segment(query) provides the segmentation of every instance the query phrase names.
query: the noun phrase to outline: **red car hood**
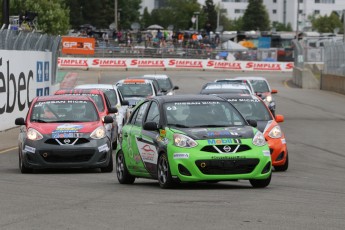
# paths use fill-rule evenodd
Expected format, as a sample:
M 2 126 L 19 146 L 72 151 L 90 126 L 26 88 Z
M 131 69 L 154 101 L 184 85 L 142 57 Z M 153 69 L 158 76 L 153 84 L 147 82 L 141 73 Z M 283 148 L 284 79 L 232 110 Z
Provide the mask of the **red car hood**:
M 98 121 L 93 121 L 95 122 L 87 122 L 81 123 L 83 122 L 77 123 L 79 122 L 71 123 L 32 123 L 28 126 L 32 128 L 33 128 L 40 132 L 42 134 L 50 134 L 54 132 L 67 133 L 90 133 L 96 129 L 98 127 L 103 125 L 102 122 Z

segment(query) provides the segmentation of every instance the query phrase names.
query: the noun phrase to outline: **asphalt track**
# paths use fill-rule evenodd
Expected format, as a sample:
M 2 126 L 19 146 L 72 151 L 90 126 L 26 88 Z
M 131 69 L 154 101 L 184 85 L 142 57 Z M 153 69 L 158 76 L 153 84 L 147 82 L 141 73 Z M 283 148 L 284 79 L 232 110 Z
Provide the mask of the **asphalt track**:
M 345 96 L 331 92 L 296 88 L 291 83 L 291 73 L 255 73 L 267 77 L 273 88 L 279 90 L 276 96 L 277 106 L 277 113 L 285 116 L 285 122 L 281 124 L 286 136 L 290 157 L 290 166 L 287 172 L 274 172 L 271 184 L 266 189 L 253 189 L 248 181 L 230 182 L 223 182 L 216 184 L 201 183 L 184 185 L 172 190 L 162 190 L 156 181 L 142 179 L 138 180 L 132 185 L 120 185 L 117 181 L 115 172 L 108 174 L 103 174 L 96 170 L 46 170 L 24 175 L 19 173 L 18 166 L 17 149 L 12 149 L 0 152 L 0 230 L 37 229 L 51 230 L 62 229 L 129 229 L 189 230 L 224 229 L 308 229 L 312 230 L 345 229 L 345 145 L 344 141 L 345 119 Z M 176 93 L 198 93 L 203 84 L 214 79 L 242 75 L 255 75 L 249 72 L 242 73 L 193 71 L 155 71 L 170 75 L 174 83 L 181 88 Z M 78 71 L 77 84 L 88 83 L 113 83 L 124 77 L 156 72 L 154 71 Z

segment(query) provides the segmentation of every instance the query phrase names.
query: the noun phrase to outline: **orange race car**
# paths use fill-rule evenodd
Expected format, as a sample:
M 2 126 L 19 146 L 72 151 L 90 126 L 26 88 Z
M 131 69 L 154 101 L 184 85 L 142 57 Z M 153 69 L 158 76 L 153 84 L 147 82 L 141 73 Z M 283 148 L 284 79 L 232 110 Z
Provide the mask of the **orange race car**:
M 280 127 L 278 123 L 285 121 L 283 115 L 278 115 L 273 116 L 269 109 L 262 99 L 258 96 L 246 94 L 247 95 L 231 94 L 218 94 L 218 96 L 225 98 L 236 107 L 246 120 L 253 120 L 257 121 L 257 129 L 263 133 L 266 140 L 269 145 L 272 163 L 274 167 L 275 171 L 287 171 L 289 163 L 288 153 L 285 136 Z

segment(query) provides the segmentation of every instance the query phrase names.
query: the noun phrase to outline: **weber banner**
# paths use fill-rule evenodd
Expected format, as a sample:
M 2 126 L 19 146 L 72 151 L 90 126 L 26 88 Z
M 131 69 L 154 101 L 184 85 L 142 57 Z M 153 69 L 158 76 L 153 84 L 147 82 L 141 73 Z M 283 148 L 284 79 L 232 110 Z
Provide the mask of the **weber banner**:
M 0 121 L 1 119 L 0 127 L 0 131 L 15 127 L 14 120 L 18 117 L 25 117 L 34 97 L 51 94 L 52 53 L 50 52 L 17 51 L 11 50 L 2 50 L 0 56 Z

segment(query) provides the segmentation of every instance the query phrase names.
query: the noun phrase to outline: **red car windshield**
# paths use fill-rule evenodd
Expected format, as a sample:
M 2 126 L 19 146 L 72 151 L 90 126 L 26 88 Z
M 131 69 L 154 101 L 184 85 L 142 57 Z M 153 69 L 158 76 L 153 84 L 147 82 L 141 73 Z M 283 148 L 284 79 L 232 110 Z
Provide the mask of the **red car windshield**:
M 31 122 L 50 123 L 80 122 L 88 122 L 100 120 L 99 119 L 98 113 L 94 105 L 91 101 L 75 100 L 76 101 L 70 100 L 60 100 L 58 101 L 38 101 L 33 105 L 31 114 L 30 119 Z

